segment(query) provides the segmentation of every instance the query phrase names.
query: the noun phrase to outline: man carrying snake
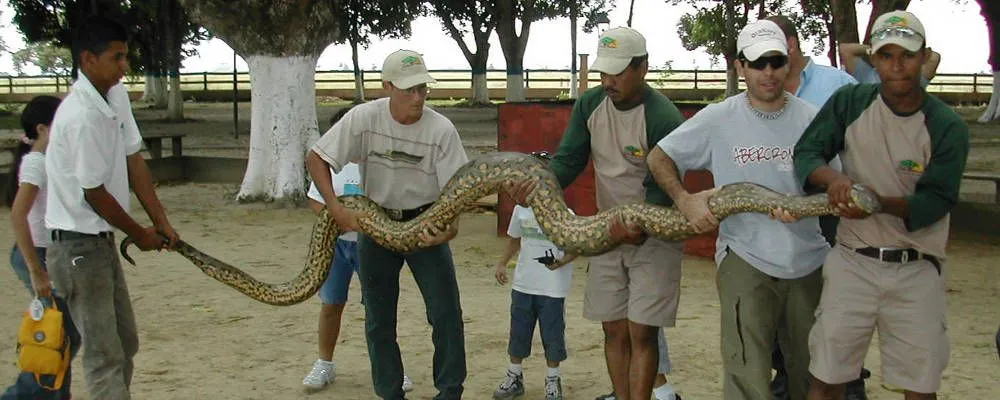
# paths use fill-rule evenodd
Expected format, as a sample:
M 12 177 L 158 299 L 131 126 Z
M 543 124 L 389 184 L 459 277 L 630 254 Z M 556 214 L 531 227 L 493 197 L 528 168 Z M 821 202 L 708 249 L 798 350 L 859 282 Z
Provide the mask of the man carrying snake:
M 446 117 L 424 106 L 429 84 L 436 81 L 428 74 L 422 55 L 408 50 L 399 50 L 386 57 L 382 71 L 383 86 L 389 97 L 358 105 L 316 143 L 307 156 L 307 168 L 336 223 L 347 231 L 359 231 L 358 216 L 339 202 L 331 184 L 331 169 L 338 173 L 350 162 L 357 163 L 368 198 L 377 203 L 394 220 L 407 221 L 415 218 L 430 207 L 455 171 L 468 161 L 456 128 Z M 404 261 L 408 264 L 425 302 L 428 321 L 432 326 L 434 386 L 440 391 L 434 399 L 461 399 L 466 375 L 463 322 L 453 258 L 447 242 L 457 235 L 457 222 L 441 229 L 430 227 L 421 234 L 422 248 L 413 252 L 401 253 L 387 249 L 362 233 L 358 238 L 359 276 L 366 319 L 365 328 L 375 393 L 382 399 L 404 400 L 402 363 L 396 333 L 400 270 Z
M 601 72 L 601 85 L 586 91 L 575 103 L 568 126 L 550 166 L 563 188 L 569 186 L 585 168 L 590 159 L 594 164 L 597 207 L 601 210 L 632 203 L 649 203 L 668 206 L 673 202 L 654 182 L 647 167 L 646 158 L 649 149 L 683 122 L 683 116 L 671 101 L 644 82 L 649 60 L 644 37 L 632 28 L 621 27 L 605 31 L 599 39 L 597 57 L 590 69 Z M 679 299 L 683 242 L 669 242 L 646 236 L 640 229 L 617 222 L 612 225 L 611 241 L 623 241 L 622 245 L 602 255 L 591 257 L 584 297 L 584 318 L 601 322 L 605 337 L 605 353 L 608 371 L 614 388 L 612 399 L 649 400 L 659 364 L 658 338 L 661 327 L 674 327 Z M 523 206 L 532 185 L 524 183 L 511 188 L 511 196 Z
M 721 351 L 723 367 L 723 399 L 771 400 L 771 358 L 776 336 L 784 353 L 791 399 L 805 399 L 809 384 L 808 332 L 814 321 L 814 312 L 822 285 L 821 266 L 830 247 L 821 234 L 818 218 L 813 217 L 796 220 L 780 208 L 771 214 L 743 213 L 730 216 L 719 223 L 709 210 L 708 201 L 715 189 L 690 194 L 684 189 L 681 178 L 684 171 L 706 169 L 712 172 L 716 187 L 737 182 L 752 182 L 786 194 L 804 195 L 794 173 L 792 149 L 816 113 L 816 107 L 786 91 L 784 87 L 789 71 L 788 48 L 784 33 L 773 21 L 759 20 L 744 27 L 738 35 L 736 68 L 747 84 L 747 90 L 720 103 L 709 105 L 662 140 L 649 156 L 650 168 L 657 182 L 677 202 L 678 208 L 697 232 L 708 232 L 719 226 L 715 260 L 718 266 L 716 281 L 721 305 Z
M 844 383 L 857 378 L 876 327 L 879 333 L 882 374 L 886 384 L 903 388 L 905 399 L 935 399 L 949 358 L 946 318 L 946 288 L 942 270 L 948 236 L 949 214 L 958 199 L 961 178 L 969 150 L 968 127 L 950 107 L 925 91 L 920 85 L 921 69 L 928 56 L 923 25 L 912 13 L 897 11 L 881 15 L 873 24 L 871 38 L 873 63 L 883 83 L 854 85 L 840 89 L 827 101 L 795 147 L 794 164 L 799 183 L 825 189 L 831 205 L 837 206 L 841 219 L 837 233 L 837 244 L 825 261 L 823 287 L 815 324 L 809 336 L 810 372 L 814 377 L 808 399 L 843 399 Z M 870 187 L 880 198 L 882 212 L 870 215 L 849 205 L 848 193 L 855 184 Z M 826 166 L 827 161 L 840 154 L 844 170 L 843 174 Z

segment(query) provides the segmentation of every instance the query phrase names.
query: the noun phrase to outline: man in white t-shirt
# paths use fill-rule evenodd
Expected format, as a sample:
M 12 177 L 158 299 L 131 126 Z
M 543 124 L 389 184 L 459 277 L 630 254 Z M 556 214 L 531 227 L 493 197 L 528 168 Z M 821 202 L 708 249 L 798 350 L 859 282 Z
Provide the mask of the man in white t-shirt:
M 512 284 L 511 301 L 511 315 L 508 351 L 510 362 L 504 380 L 494 392 L 493 399 L 511 399 L 524 395 L 525 389 L 522 364 L 523 359 L 530 355 L 536 322 L 539 327 L 548 370 L 545 381 L 545 400 L 562 400 L 563 396 L 559 368 L 560 363 L 567 358 L 565 336 L 565 299 L 572 284 L 572 267 L 570 263 L 576 256 L 566 254 L 552 243 L 541 229 L 531 208 L 515 205 L 507 231 L 509 238 L 507 247 L 496 268 L 495 276 L 499 284 L 507 284 L 507 265 L 515 253 L 519 253 Z
M 455 127 L 447 118 L 424 105 L 429 84 L 436 81 L 428 74 L 422 55 L 408 50 L 398 50 L 385 59 L 382 71 L 383 86 L 389 97 L 356 106 L 315 144 L 307 156 L 306 165 L 331 215 L 343 230 L 359 231 L 357 215 L 339 202 L 331 184 L 331 169 L 338 173 L 350 162 L 358 163 L 365 195 L 380 206 L 391 219 L 406 221 L 416 218 L 438 198 L 441 190 L 452 176 L 468 159 Z M 402 389 L 403 369 L 396 335 L 399 276 L 404 260 L 409 266 L 427 307 L 427 318 L 432 326 L 434 384 L 439 392 L 435 399 L 461 399 L 466 373 L 463 321 L 454 264 L 448 242 L 457 235 L 457 223 L 440 230 L 432 227 L 421 235 L 423 248 L 409 253 L 400 253 L 383 247 L 366 235 L 360 234 L 358 244 L 360 267 L 359 272 L 366 314 L 366 335 L 375 393 L 382 398 L 396 400 L 406 398 Z
M 787 42 L 781 29 L 773 21 L 761 20 L 747 25 L 738 35 L 736 68 L 747 82 L 747 90 L 720 103 L 709 105 L 664 138 L 649 155 L 650 168 L 658 184 L 670 194 L 695 231 L 705 233 L 719 226 L 716 260 L 718 264 L 717 282 L 721 306 L 721 348 L 724 370 L 723 389 L 724 399 L 771 399 L 771 357 L 776 334 L 784 351 L 791 399 L 805 399 L 809 383 L 808 337 L 822 286 L 821 266 L 830 247 L 821 234 L 817 217 L 795 221 L 786 211 L 778 210 L 770 216 L 745 212 L 728 217 L 720 225 L 708 208 L 708 200 L 714 189 L 690 195 L 684 188 L 681 178 L 683 171 L 705 169 L 712 171 L 716 187 L 737 182 L 754 182 L 781 193 L 803 195 L 802 189 L 794 174 L 792 149 L 817 112 L 815 107 L 785 91 L 784 82 L 789 72 Z
M 140 152 L 142 141 L 132 111 L 127 91 L 120 81 L 128 69 L 126 29 L 105 17 L 91 17 L 78 27 L 73 39 L 73 55 L 79 62 L 81 73 L 57 111 L 52 126 L 46 159 L 47 183 L 46 226 L 51 232 L 52 242 L 47 253 L 49 272 L 55 287 L 61 288 L 83 340 L 83 367 L 91 398 L 127 400 L 133 372 L 133 358 L 138 350 L 137 328 L 129 294 L 113 235 L 113 229 L 117 228 L 133 239 L 138 247 L 145 251 L 170 247 L 179 239 L 155 193 L 150 172 Z M 152 227 L 143 227 L 130 216 L 130 184 L 135 194 L 153 223 Z

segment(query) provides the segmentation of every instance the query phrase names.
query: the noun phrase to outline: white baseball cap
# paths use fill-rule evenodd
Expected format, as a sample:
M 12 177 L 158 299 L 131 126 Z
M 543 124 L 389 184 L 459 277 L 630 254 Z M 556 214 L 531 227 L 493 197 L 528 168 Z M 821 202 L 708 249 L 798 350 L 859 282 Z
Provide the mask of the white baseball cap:
M 925 33 L 923 25 L 915 15 L 909 12 L 901 11 L 895 11 L 881 15 L 877 18 L 872 27 L 871 40 L 871 50 L 873 53 L 883 46 L 889 44 L 896 44 L 912 52 L 916 52 L 924 45 L 925 39 Z
M 745 58 L 750 61 L 754 61 L 767 52 L 776 51 L 783 55 L 788 55 L 787 44 L 787 39 L 783 32 L 777 24 L 769 20 L 762 19 L 746 25 L 740 32 L 737 41 L 737 48 L 738 52 L 742 52 Z
M 597 55 L 590 69 L 596 71 L 614 75 L 621 73 L 629 64 L 634 57 L 647 55 L 646 42 L 644 37 L 636 31 L 628 27 L 618 27 L 603 32 L 598 40 Z
M 384 62 L 382 70 L 382 80 L 391 82 L 396 87 L 400 89 L 407 89 L 421 84 L 432 83 L 436 83 L 435 79 L 429 75 L 422 56 L 418 53 L 410 50 L 398 50 L 387 56 Z

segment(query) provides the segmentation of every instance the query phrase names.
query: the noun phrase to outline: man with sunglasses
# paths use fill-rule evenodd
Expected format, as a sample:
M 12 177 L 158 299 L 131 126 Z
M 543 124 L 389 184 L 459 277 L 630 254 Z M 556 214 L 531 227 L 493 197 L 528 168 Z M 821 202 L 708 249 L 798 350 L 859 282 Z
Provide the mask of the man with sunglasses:
M 738 35 L 736 68 L 746 82 L 747 90 L 720 103 L 709 105 L 662 140 L 649 156 L 650 168 L 657 182 L 673 199 L 696 232 L 702 233 L 720 227 L 715 260 L 718 266 L 717 285 L 721 306 L 721 351 L 723 367 L 723 399 L 771 400 L 771 358 L 776 335 L 785 353 L 791 399 L 804 399 L 808 390 L 808 332 L 814 321 L 813 314 L 822 284 L 821 266 L 830 246 L 821 235 L 817 218 L 795 219 L 782 209 L 769 215 L 746 213 L 731 216 L 719 223 L 707 207 L 714 189 L 691 194 L 685 190 L 681 177 L 686 170 L 708 169 L 712 172 L 716 187 L 735 182 L 753 182 L 782 193 L 801 196 L 803 192 L 794 175 L 792 149 L 816 113 L 816 107 L 784 90 L 789 71 L 788 47 L 784 34 L 773 21 L 759 20 L 744 27 Z
M 389 217 L 398 221 L 412 220 L 428 209 L 451 177 L 468 159 L 455 126 L 444 116 L 425 106 L 428 83 L 434 83 L 420 54 L 409 50 L 398 50 L 385 59 L 382 71 L 383 87 L 389 97 L 355 106 L 315 144 L 307 156 L 307 168 L 331 215 L 344 231 L 359 231 L 358 216 L 339 202 L 332 188 L 331 169 L 339 173 L 348 162 L 359 164 L 362 184 L 368 197 L 381 206 Z M 447 243 L 457 235 L 457 223 L 440 230 L 430 225 L 421 235 L 424 248 L 408 253 L 399 253 L 383 247 L 363 233 L 358 239 L 359 276 L 365 312 L 365 328 L 375 393 L 381 398 L 395 400 L 404 399 L 403 383 L 404 375 L 396 333 L 400 273 L 404 260 L 409 266 L 427 307 L 427 319 L 432 326 L 434 385 L 439 391 L 435 399 L 461 399 L 466 373 L 463 320 L 452 253 Z
M 810 371 L 814 377 L 809 399 L 841 399 L 845 383 L 857 378 L 876 327 L 879 333 L 882 374 L 886 384 L 905 389 L 905 399 L 935 399 L 950 352 L 946 331 L 946 287 L 941 271 L 946 251 L 950 211 L 956 203 L 969 148 L 968 127 L 950 107 L 920 87 L 921 68 L 928 56 L 923 25 L 914 14 L 896 11 L 881 16 L 874 22 L 872 38 L 873 61 L 882 83 L 855 85 L 842 88 L 824 105 L 795 148 L 795 170 L 800 184 L 824 189 L 841 216 L 836 245 L 825 261 L 822 295 L 809 341 Z M 853 206 L 848 195 L 853 185 L 866 185 L 880 196 L 882 209 L 871 216 Z M 844 164 L 843 174 L 827 166 L 827 161 L 839 154 Z
M 858 83 L 850 74 L 833 67 L 814 63 L 810 57 L 804 55 L 800 45 L 798 30 L 793 21 L 785 15 L 773 15 L 766 18 L 779 26 L 783 32 L 788 43 L 789 65 L 788 78 L 785 82 L 785 89 L 818 108 L 823 106 L 834 92 L 845 85 Z M 788 376 L 784 367 L 782 350 L 778 347 L 772 356 L 776 372 L 772 385 L 775 400 L 790 400 L 787 382 Z M 861 376 L 846 385 L 845 400 L 866 400 L 865 379 L 871 373 L 863 368 Z M 823 236 L 832 247 L 835 243 L 838 216 L 820 216 L 819 223 Z M 836 169 L 842 168 L 839 158 L 834 158 L 829 164 Z

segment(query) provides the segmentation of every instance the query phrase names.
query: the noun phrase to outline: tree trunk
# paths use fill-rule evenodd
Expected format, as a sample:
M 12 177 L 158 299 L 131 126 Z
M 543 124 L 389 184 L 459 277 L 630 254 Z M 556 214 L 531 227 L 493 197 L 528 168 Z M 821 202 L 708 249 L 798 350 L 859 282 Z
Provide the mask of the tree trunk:
M 487 73 L 488 53 L 480 50 L 473 56 L 472 65 L 472 87 L 473 91 L 471 100 L 473 104 L 490 104 L 490 99 L 487 78 Z
M 365 102 L 365 97 L 363 75 L 359 64 L 358 49 L 358 44 L 354 41 L 350 41 L 350 45 L 352 49 L 352 58 L 354 73 L 355 86 L 354 103 L 357 104 Z
M 978 120 L 978 122 L 985 123 L 991 121 L 1000 119 L 1000 70 L 993 70 L 993 85 L 989 103 L 984 113 Z
M 251 133 L 248 166 L 236 200 L 243 201 L 277 201 L 287 204 L 301 204 L 306 186 L 305 154 L 319 136 L 317 121 L 315 89 L 315 67 L 319 56 L 328 45 L 341 39 L 344 32 L 338 21 L 338 1 L 303 0 L 291 1 L 250 0 L 181 0 L 194 20 L 225 42 L 248 62 L 251 81 Z
M 154 76 L 152 72 L 146 72 L 144 75 L 144 89 L 142 97 L 140 98 L 140 102 L 151 102 L 153 97 L 154 84 L 153 82 Z
M 986 109 L 983 115 L 979 118 L 979 122 L 985 122 L 1000 119 L 1000 5 L 994 1 L 982 0 L 978 0 L 981 10 L 981 14 L 984 18 L 987 26 L 989 42 L 989 62 L 993 70 L 993 86 L 989 104 Z
M 152 108 L 156 109 L 166 109 L 168 105 L 167 79 L 161 75 L 154 77 L 154 85 L 155 87 L 153 91 L 154 95 Z
M 629 12 L 627 22 L 627 26 L 630 27 L 632 26 L 632 21 L 634 12 L 634 8 L 635 0 L 631 0 L 630 3 Z M 574 1 L 573 4 L 575 5 L 578 3 Z
M 171 121 L 183 121 L 184 119 L 183 105 L 184 99 L 180 84 L 180 77 L 178 71 L 172 71 L 169 79 L 170 87 L 169 94 L 168 96 L 167 119 Z
M 739 77 L 735 68 L 734 62 L 737 54 L 736 45 L 738 32 L 737 25 L 737 17 L 735 7 L 732 1 L 725 1 L 724 17 L 726 22 L 725 32 L 726 36 L 726 51 L 724 55 L 726 62 L 727 73 L 725 97 L 729 97 L 738 93 L 738 89 Z M 744 11 L 749 13 L 749 7 Z M 747 19 L 744 17 L 744 24 Z
M 570 98 L 578 98 L 578 85 L 577 81 L 578 77 L 577 64 L 577 12 L 578 4 L 576 1 L 572 1 L 570 5 L 571 53 L 569 92 Z M 632 4 L 630 7 L 628 26 L 631 26 L 632 10 L 634 6 L 634 0 L 632 0 Z
M 860 43 L 860 39 L 858 35 L 857 16 L 855 4 L 855 0 L 831 0 L 830 9 L 833 19 L 833 23 L 836 34 L 836 43 Z M 837 47 L 832 45 L 830 47 Z
M 517 4 L 512 0 L 497 0 L 498 11 L 496 32 L 506 61 L 507 89 L 506 101 L 525 101 L 525 92 L 523 74 L 523 57 L 530 31 L 531 21 L 530 15 L 536 12 L 532 0 L 522 5 L 520 25 L 522 30 L 518 35 L 516 25 L 518 21 Z
M 320 136 L 317 123 L 314 76 L 318 56 L 302 56 L 280 57 L 253 55 L 246 58 L 249 68 L 251 90 L 251 134 L 248 165 L 237 199 L 243 201 L 282 199 L 297 201 L 302 198 L 306 173 L 304 161 L 305 153 Z

